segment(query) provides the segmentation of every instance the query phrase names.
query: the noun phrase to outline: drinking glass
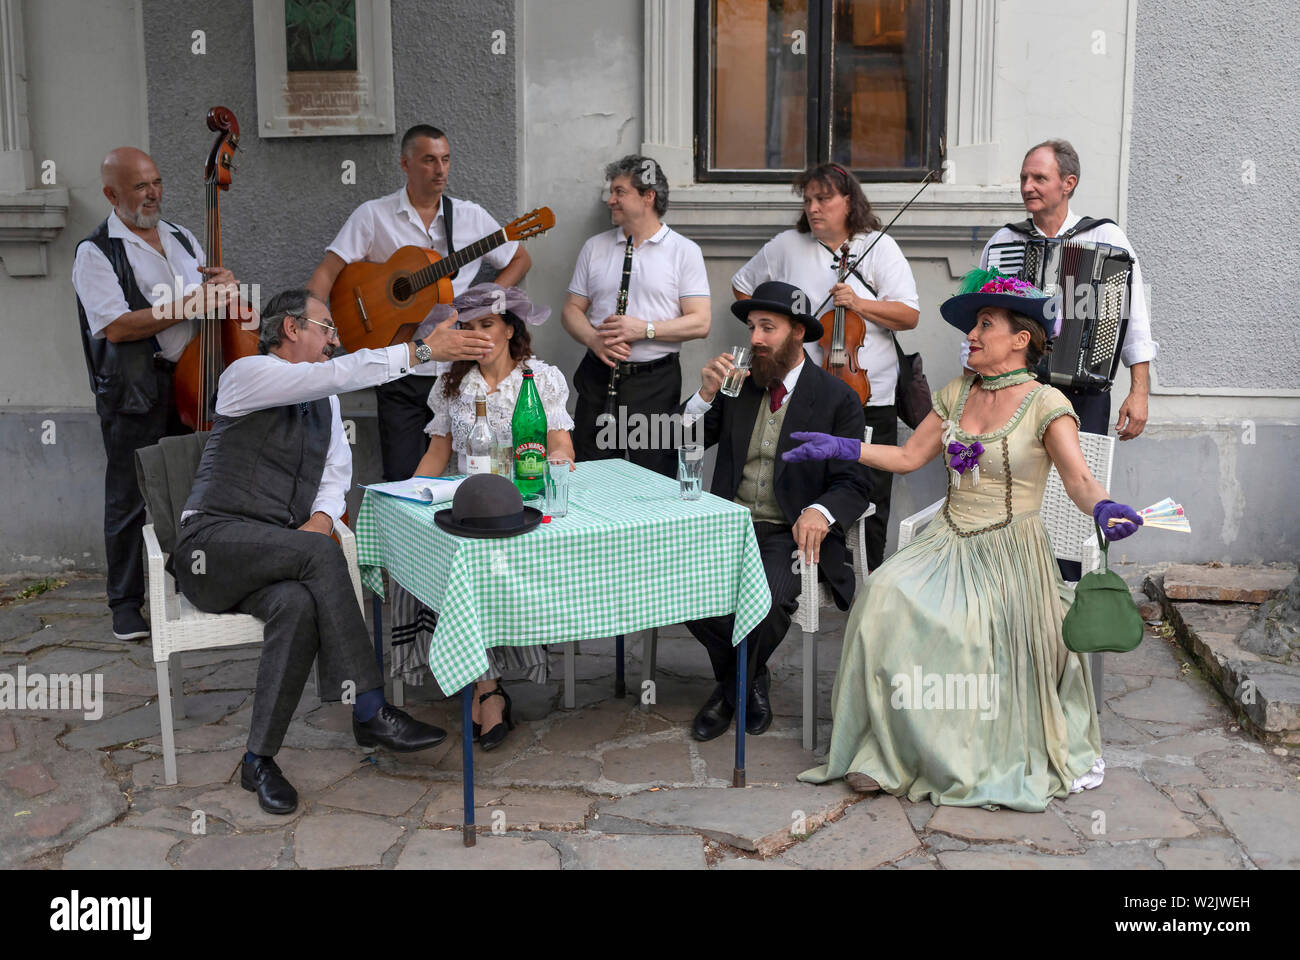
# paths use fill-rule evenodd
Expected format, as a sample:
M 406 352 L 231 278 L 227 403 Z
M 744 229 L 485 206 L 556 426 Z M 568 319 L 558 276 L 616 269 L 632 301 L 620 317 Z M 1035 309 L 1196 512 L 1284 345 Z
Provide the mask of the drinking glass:
M 494 431 L 491 457 L 492 461 L 492 473 L 503 476 L 513 481 L 513 468 L 514 464 L 512 436 L 509 425 Z
M 691 443 L 683 445 L 678 449 L 680 497 L 685 500 L 697 500 L 701 498 L 704 454 L 703 444 Z
M 738 345 L 732 347 L 730 352 L 734 358 L 734 367 L 727 375 L 721 387 L 721 393 L 726 396 L 734 398 L 739 395 L 741 385 L 751 364 L 751 348 L 747 345 Z
M 546 465 L 545 490 L 546 496 L 546 513 L 552 517 L 563 517 L 567 515 L 570 484 L 569 485 L 571 461 L 565 458 L 548 458 Z

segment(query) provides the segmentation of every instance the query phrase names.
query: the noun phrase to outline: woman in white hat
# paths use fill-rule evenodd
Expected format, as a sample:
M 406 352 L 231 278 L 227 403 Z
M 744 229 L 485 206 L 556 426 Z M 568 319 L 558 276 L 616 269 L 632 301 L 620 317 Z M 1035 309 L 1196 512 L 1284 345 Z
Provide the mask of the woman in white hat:
M 547 456 L 575 459 L 571 436 L 573 421 L 566 408 L 569 387 L 561 370 L 533 356 L 528 326 L 542 324 L 549 316 L 550 308 L 534 306 L 521 290 L 489 283 L 474 285 L 453 302 L 460 326 L 488 335 L 493 344 L 487 357 L 479 361 L 455 361 L 436 381 L 427 400 L 433 416 L 424 430 L 430 437 L 428 449 L 414 475 L 431 477 L 467 472 L 467 438 L 475 420 L 475 395 L 486 396 L 489 426 L 494 433 L 509 432 L 515 404 L 523 382 L 522 372 L 525 364 L 531 369 L 547 419 Z M 501 684 L 502 674 L 520 675 L 540 684 L 548 680 L 548 659 L 546 646 L 499 646 L 488 649 L 489 669 L 476 683 L 473 710 L 474 736 L 484 751 L 498 747 L 513 726 L 510 697 Z M 408 682 L 419 685 L 427 674 L 428 652 L 437 616 L 402 588 L 395 587 L 393 601 L 393 638 L 395 669 Z M 442 322 L 452 310 L 445 306 L 435 309 L 424 324 Z

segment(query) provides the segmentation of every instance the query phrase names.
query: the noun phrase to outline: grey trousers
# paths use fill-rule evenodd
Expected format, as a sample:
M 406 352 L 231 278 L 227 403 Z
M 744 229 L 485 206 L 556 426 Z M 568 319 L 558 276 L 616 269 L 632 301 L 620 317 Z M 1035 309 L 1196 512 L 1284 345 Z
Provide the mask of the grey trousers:
M 384 685 L 340 547 L 328 536 L 260 523 L 196 515 L 183 524 L 173 560 L 178 587 L 196 607 L 207 612 L 242 612 L 264 620 L 264 643 L 259 664 L 247 750 L 271 757 L 278 752 L 314 661 L 319 656 L 321 699 L 340 700 L 348 683 L 352 697 Z

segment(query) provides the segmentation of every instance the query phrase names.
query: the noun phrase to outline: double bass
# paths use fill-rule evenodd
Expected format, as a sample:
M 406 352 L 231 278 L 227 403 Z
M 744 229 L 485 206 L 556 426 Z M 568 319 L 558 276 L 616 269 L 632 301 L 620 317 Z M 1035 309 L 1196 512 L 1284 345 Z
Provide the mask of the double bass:
M 195 431 L 209 430 L 212 424 L 215 389 L 221 373 L 232 360 L 257 354 L 258 334 L 255 323 L 250 329 L 242 321 L 256 316 L 243 301 L 233 300 L 215 310 L 210 303 L 200 319 L 198 333 L 187 346 L 177 365 L 174 377 L 174 398 L 180 421 Z M 239 138 L 239 125 L 234 113 L 224 106 L 215 106 L 207 113 L 207 127 L 217 133 L 205 167 L 206 215 L 206 237 L 204 247 L 208 267 L 221 267 L 223 262 L 219 201 L 221 192 L 229 188 L 234 168 L 232 160 Z
M 863 406 L 871 398 L 871 389 L 867 371 L 858 365 L 858 349 L 865 343 L 867 321 L 859 314 L 845 307 L 837 306 L 819 318 L 825 331 L 818 342 L 824 351 L 823 368 L 854 390 Z M 852 268 L 849 261 L 850 247 L 846 239 L 840 248 L 837 269 L 837 283 L 844 283 Z

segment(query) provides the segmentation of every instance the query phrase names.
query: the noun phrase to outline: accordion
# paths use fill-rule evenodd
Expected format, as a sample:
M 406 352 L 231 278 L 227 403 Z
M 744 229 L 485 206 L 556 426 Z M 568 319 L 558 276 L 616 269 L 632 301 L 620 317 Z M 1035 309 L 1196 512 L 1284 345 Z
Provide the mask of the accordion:
M 1039 379 L 1059 387 L 1105 392 L 1111 387 L 1118 366 L 1129 317 L 1129 301 L 1133 260 L 1128 250 L 1108 244 L 1053 238 L 1032 238 L 1025 241 L 994 245 L 989 251 L 989 266 L 1028 281 L 1055 299 L 1058 328 L 1052 340 L 1052 350 L 1039 363 Z

